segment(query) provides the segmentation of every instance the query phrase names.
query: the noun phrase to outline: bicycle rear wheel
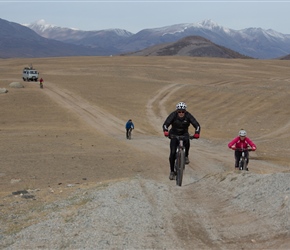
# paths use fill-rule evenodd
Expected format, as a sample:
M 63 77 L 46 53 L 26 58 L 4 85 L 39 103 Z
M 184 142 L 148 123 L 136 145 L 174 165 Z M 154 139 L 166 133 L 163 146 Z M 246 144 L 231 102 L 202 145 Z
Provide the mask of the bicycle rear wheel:
M 176 171 L 177 173 L 176 180 L 176 184 L 179 186 L 183 185 L 182 184 L 183 177 L 183 173 L 185 166 L 185 151 L 183 150 L 179 150 L 178 154 L 177 155 L 177 164 L 176 169 L 177 167 Z

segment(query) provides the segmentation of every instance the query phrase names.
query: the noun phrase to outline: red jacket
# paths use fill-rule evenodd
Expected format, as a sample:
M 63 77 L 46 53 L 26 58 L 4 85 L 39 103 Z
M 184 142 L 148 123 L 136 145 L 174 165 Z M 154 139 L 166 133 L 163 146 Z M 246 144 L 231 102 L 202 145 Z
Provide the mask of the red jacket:
M 236 148 L 242 148 L 246 149 L 249 145 L 254 150 L 256 149 L 256 145 L 252 142 L 250 138 L 246 137 L 245 136 L 244 140 L 241 140 L 239 136 L 235 138 L 230 142 L 229 141 L 228 147 L 231 148 L 234 144 Z

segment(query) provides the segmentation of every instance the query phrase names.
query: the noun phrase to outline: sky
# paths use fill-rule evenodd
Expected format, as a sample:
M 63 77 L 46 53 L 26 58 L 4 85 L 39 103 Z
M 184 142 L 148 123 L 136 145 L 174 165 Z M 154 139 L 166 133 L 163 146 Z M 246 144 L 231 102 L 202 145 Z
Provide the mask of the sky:
M 150 0 L 129 0 L 125 1 L 117 0 L 113 1 L 107 0 L 102 1 L 86 0 L 78 1 L 54 0 L 48 1 L 42 0 L 26 1 L 22 0 L 16 1 L 12 0 L 4 1 L 0 0 L 0 18 L 11 22 L 15 22 L 21 24 L 29 24 L 42 19 L 45 20 L 45 23 L 61 27 L 74 28 L 87 31 L 92 30 L 112 29 L 119 28 L 135 33 L 148 28 L 158 28 L 171 25 L 185 23 L 198 23 L 204 20 L 211 20 L 217 24 L 229 29 L 239 30 L 250 27 L 275 30 L 284 34 L 290 34 L 290 18 L 289 14 L 290 6 L 290 1 L 263 1 L 259 0 L 255 1 L 250 0 L 246 1 L 231 0 L 227 1 L 207 0 L 200 1 L 180 0 L 176 1 Z

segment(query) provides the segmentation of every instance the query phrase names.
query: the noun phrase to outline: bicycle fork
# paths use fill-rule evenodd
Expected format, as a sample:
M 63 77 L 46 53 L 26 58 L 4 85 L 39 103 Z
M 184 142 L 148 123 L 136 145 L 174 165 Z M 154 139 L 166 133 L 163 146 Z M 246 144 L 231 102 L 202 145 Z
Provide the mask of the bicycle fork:
M 184 162 L 185 154 L 185 149 L 183 144 L 183 140 L 180 140 L 179 145 L 177 148 L 176 153 L 176 160 L 175 169 L 178 170 L 178 168 L 180 165 L 181 163 L 183 166 L 182 165 L 183 169 L 184 171 L 185 165 L 186 164 L 182 164 L 182 157 Z
M 247 158 L 245 157 L 245 153 L 243 150 L 239 165 L 239 169 L 242 170 L 247 170 Z

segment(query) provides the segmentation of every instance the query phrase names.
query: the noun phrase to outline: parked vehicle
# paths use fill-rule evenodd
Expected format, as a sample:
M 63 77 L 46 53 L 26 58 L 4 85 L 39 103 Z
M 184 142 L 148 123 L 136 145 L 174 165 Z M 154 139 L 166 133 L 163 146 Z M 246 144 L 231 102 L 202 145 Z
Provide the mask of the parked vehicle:
M 23 73 L 22 77 L 24 81 L 33 81 L 37 82 L 38 81 L 39 73 L 38 71 L 31 66 L 30 67 L 26 67 L 23 69 Z

